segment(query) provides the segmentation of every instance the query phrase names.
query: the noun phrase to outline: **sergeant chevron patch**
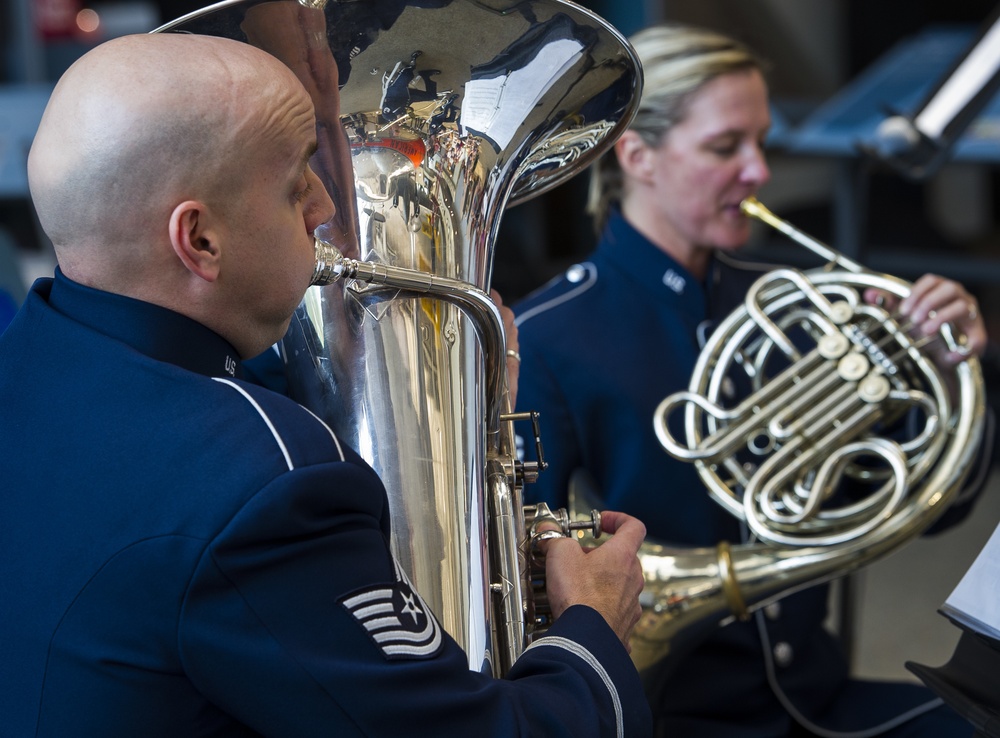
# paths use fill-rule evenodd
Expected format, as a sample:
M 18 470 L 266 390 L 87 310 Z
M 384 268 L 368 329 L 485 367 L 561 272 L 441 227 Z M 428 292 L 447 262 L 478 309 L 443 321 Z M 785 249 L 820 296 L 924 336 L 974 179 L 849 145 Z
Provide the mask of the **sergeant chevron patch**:
M 414 589 L 397 563 L 395 585 L 368 587 L 341 598 L 340 603 L 358 621 L 382 652 L 386 660 L 419 659 L 433 658 L 439 651 L 442 644 L 441 629 L 435 617 Z

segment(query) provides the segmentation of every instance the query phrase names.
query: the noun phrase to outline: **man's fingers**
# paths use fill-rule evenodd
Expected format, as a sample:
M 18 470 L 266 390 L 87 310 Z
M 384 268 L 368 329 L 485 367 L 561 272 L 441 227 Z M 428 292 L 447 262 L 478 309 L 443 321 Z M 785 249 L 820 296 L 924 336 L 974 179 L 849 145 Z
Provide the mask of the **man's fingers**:
M 646 532 L 644 524 L 637 519 L 627 514 L 615 511 L 601 511 L 602 531 L 635 544 L 636 551 L 645 538 Z

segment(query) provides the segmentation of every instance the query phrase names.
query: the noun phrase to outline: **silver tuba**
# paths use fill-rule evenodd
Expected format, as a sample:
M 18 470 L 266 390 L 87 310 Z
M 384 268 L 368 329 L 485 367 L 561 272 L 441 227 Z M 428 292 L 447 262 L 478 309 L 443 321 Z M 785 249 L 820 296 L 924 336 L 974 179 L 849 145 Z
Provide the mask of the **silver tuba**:
M 555 517 L 566 532 L 577 526 L 564 515 L 521 504 L 521 488 L 537 474 L 539 463 L 517 461 L 506 383 L 504 325 L 489 295 L 495 241 L 502 210 L 558 185 L 600 156 L 631 121 L 641 83 L 640 65 L 627 40 L 598 16 L 566 0 L 239 0 L 215 4 L 158 29 L 219 35 L 254 44 L 285 61 L 314 96 L 320 146 L 312 165 L 334 198 L 339 214 L 317 236 L 317 285 L 309 290 L 280 346 L 292 396 L 320 416 L 373 466 L 387 487 L 392 522 L 391 541 L 396 558 L 425 601 L 468 654 L 470 668 L 502 675 L 545 623 L 543 597 L 532 592 L 533 571 L 526 551 L 537 520 Z
M 920 339 L 885 308 L 861 299 L 868 287 L 902 300 L 911 291 L 908 282 L 869 271 L 788 224 L 751 198 L 742 204 L 743 212 L 776 228 L 827 261 L 826 266 L 809 272 L 779 268 L 756 280 L 743 305 L 721 322 L 701 352 L 688 390 L 666 397 L 655 412 L 654 428 L 664 448 L 675 457 L 694 463 L 712 498 L 748 525 L 753 542 L 735 545 L 724 542 L 713 548 L 677 549 L 647 542 L 640 553 L 646 578 L 643 614 L 632 638 L 632 658 L 642 670 L 666 657 L 683 631 L 733 617 L 745 619 L 752 611 L 795 591 L 841 576 L 893 551 L 928 528 L 951 503 L 967 475 L 982 434 L 985 408 L 983 381 L 978 361 L 972 356 L 950 370 L 942 370 L 929 355 L 942 347 L 963 352 L 962 342 L 946 324 L 939 335 Z

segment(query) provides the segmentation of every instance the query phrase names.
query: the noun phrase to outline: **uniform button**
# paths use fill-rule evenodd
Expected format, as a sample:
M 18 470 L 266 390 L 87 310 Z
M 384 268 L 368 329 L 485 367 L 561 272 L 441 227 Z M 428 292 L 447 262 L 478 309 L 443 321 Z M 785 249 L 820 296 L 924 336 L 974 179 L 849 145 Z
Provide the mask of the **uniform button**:
M 777 620 L 781 614 L 781 607 L 780 603 L 776 602 L 768 605 L 764 608 L 764 613 L 767 618 L 771 620 Z
M 586 275 L 586 269 L 581 265 L 577 264 L 572 266 L 567 270 L 566 275 L 567 280 L 572 283 L 578 283 L 584 279 Z
M 781 667 L 786 667 L 790 665 L 793 659 L 793 650 L 790 644 L 786 642 L 779 642 L 774 646 L 773 653 L 777 665 Z

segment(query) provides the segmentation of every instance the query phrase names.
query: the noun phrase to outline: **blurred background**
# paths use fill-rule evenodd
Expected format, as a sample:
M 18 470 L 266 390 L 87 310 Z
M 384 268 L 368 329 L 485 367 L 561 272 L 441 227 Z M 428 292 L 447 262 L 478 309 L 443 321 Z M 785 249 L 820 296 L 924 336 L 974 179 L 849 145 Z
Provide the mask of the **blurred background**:
M 909 111 L 997 14 L 996 0 L 587 0 L 581 2 L 629 35 L 647 24 L 672 19 L 715 28 L 745 41 L 769 62 L 775 126 L 768 145 L 773 178 L 759 198 L 779 215 L 872 268 L 912 280 L 929 270 L 963 282 L 977 296 L 994 340 L 1000 336 L 1000 192 L 1000 104 L 989 103 L 961 135 L 947 161 L 930 176 L 914 179 L 862 152 L 860 145 L 879 120 L 895 110 Z M 0 289 L 17 305 L 33 278 L 51 273 L 55 264 L 28 198 L 24 161 L 53 82 L 82 52 L 111 37 L 150 30 L 205 5 L 191 0 L 0 0 Z M 847 616 L 839 621 L 858 674 L 873 677 L 913 678 L 902 665 L 908 659 L 937 666 L 948 659 L 959 633 L 936 612 L 1000 520 L 1000 478 L 992 481 L 971 521 L 932 540 L 922 540 L 850 579 Z M 508 211 L 503 218 L 495 256 L 493 284 L 510 304 L 590 252 L 597 240 L 583 209 L 587 175 L 581 175 L 551 192 Z M 793 263 L 803 258 L 776 235 L 760 230 L 751 245 Z
M 769 145 L 773 178 L 760 198 L 776 213 L 873 268 L 911 279 L 930 270 L 964 282 L 978 294 L 996 336 L 1000 301 L 991 288 L 1000 281 L 997 167 L 1000 157 L 1000 105 L 988 107 L 966 133 L 952 160 L 933 176 L 917 183 L 859 153 L 856 145 L 892 105 L 914 105 L 936 77 L 945 75 L 951 62 L 996 13 L 996 0 L 586 0 L 581 4 L 603 16 L 627 36 L 651 22 L 677 20 L 712 27 L 746 41 L 769 62 L 775 124 Z M 1 283 L 18 294 L 37 271 L 45 272 L 51 259 L 32 216 L 24 170 L 26 152 L 52 83 L 85 50 L 116 35 L 146 31 L 207 5 L 196 0 L 0 0 L 0 219 Z M 596 239 L 583 207 L 587 175 L 581 175 L 559 189 L 507 212 L 502 222 L 493 283 L 510 303 L 591 251 Z M 760 233 L 768 248 L 783 248 L 771 234 Z M 28 274 L 10 276 L 14 257 Z

